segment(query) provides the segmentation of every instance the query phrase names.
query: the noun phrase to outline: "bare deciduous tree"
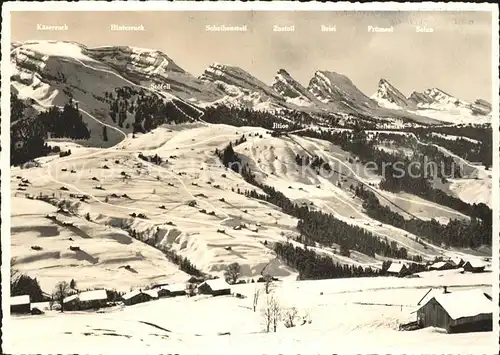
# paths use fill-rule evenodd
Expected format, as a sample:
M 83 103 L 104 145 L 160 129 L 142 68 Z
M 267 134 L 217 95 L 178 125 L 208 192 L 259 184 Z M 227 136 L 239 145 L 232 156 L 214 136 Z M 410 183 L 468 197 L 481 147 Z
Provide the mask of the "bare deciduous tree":
M 188 283 L 186 287 L 186 293 L 188 297 L 194 296 L 196 292 L 196 285 L 193 283 Z
M 263 316 L 265 324 L 265 330 L 267 333 L 271 330 L 270 329 L 272 322 L 272 313 L 271 309 L 269 305 L 269 297 L 268 300 L 266 304 L 266 306 L 263 311 Z
M 264 275 L 264 289 L 266 294 L 267 294 L 271 293 L 274 288 L 273 281 L 272 277 L 271 276 L 267 274 L 268 275 Z
M 253 299 L 253 311 L 255 312 L 257 307 L 260 294 L 260 290 L 257 288 L 255 288 Z
M 278 323 L 281 317 L 281 308 L 278 301 L 273 294 L 267 297 L 266 306 L 263 312 L 264 321 L 265 321 L 266 332 L 269 332 L 272 325 L 274 333 L 276 332 Z
M 53 294 L 53 298 L 59 302 L 61 306 L 61 312 L 64 312 L 64 301 L 63 303 L 64 298 L 68 295 L 70 288 L 69 284 L 65 281 L 63 281 L 56 284 L 55 289 Z
M 241 269 L 240 265 L 237 263 L 231 263 L 227 268 L 224 273 L 225 278 L 227 282 L 231 284 L 235 284 L 237 281 L 240 275 Z

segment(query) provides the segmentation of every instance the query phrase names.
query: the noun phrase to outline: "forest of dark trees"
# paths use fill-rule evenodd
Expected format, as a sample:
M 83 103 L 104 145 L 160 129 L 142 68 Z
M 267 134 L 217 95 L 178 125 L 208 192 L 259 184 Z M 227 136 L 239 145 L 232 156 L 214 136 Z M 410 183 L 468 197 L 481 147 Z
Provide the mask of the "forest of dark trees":
M 432 135 L 427 132 L 423 132 L 417 135 L 421 141 L 432 144 L 436 144 L 444 148 L 466 160 L 471 162 L 482 163 L 488 170 L 492 165 L 493 154 L 492 141 L 492 133 L 490 130 L 489 134 L 485 134 L 481 141 L 477 142 L 473 142 L 467 139 L 462 138 L 452 139 L 448 139 L 443 137 Z
M 429 221 L 415 218 L 407 220 L 400 214 L 391 210 L 388 206 L 382 206 L 374 193 L 360 184 L 355 188 L 355 194 L 363 200 L 363 207 L 368 215 L 377 220 L 405 230 L 413 234 L 424 237 L 430 242 L 436 245 L 441 245 L 455 247 L 477 248 L 482 245 L 492 245 L 492 213 L 488 206 L 482 204 L 476 205 L 478 209 L 477 214 L 482 215 L 482 219 L 473 216 L 470 221 L 451 219 L 446 226 L 433 219 Z
M 306 247 L 302 248 L 289 243 L 282 243 L 276 242 L 273 248 L 279 258 L 287 265 L 299 271 L 299 280 L 311 280 L 341 278 L 364 277 L 387 276 L 387 270 L 391 264 L 391 261 L 383 261 L 381 270 L 368 267 L 364 268 L 360 266 L 355 267 L 350 265 L 335 263 L 331 257 L 319 255 Z M 414 273 L 426 271 L 426 266 L 418 263 L 409 263 L 408 267 L 409 273 Z
M 179 100 L 166 100 L 162 97 L 148 92 L 142 89 L 138 90 L 130 87 L 124 87 L 120 88 L 116 88 L 114 92 L 105 92 L 105 98 L 109 105 L 109 115 L 112 121 L 122 128 L 129 128 L 130 123 L 125 123 L 129 115 L 133 115 L 134 119 L 133 124 L 133 133 L 146 133 L 159 126 L 166 123 L 179 123 L 190 122 L 199 117 L 201 113 L 189 105 Z
M 227 107 L 223 105 L 213 106 L 205 108 L 205 113 L 203 117 L 203 120 L 210 123 L 217 123 L 226 124 L 239 127 L 244 126 L 249 126 L 262 127 L 268 129 L 273 129 L 273 124 L 276 123 L 288 125 L 288 130 L 299 129 L 301 126 L 297 124 L 293 124 L 281 118 L 281 116 L 265 111 L 256 111 L 246 108 Z
M 71 100 L 61 109 L 56 107 L 52 107 L 46 111 L 38 113 L 35 117 L 24 117 L 23 111 L 26 107 L 24 103 L 13 94 L 11 94 L 11 106 L 12 110 L 11 114 L 14 120 L 10 127 L 11 139 L 11 165 L 17 165 L 25 163 L 38 157 L 43 156 L 56 151 L 45 143 L 49 134 L 53 138 L 89 139 L 90 133 L 78 109 L 78 105 Z
M 280 243 L 278 242 L 274 244 L 274 250 L 278 257 L 282 260 L 289 266 L 295 269 L 299 272 L 299 280 L 329 279 L 336 278 L 363 277 L 372 277 L 381 275 L 380 270 L 374 270 L 368 267 L 363 269 L 361 266 L 356 267 L 348 265 L 344 265 L 334 262 L 332 258 L 327 256 L 321 256 L 309 249 L 296 246 L 290 243 Z

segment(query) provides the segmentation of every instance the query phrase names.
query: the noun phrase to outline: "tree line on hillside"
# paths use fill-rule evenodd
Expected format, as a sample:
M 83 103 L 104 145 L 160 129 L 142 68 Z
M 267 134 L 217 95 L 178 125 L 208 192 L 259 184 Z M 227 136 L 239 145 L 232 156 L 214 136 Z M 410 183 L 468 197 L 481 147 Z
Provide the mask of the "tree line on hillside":
M 24 117 L 24 110 L 27 106 L 16 95 L 11 94 L 12 113 L 14 120 L 10 127 L 11 139 L 11 165 L 19 165 L 25 163 L 38 157 L 46 155 L 52 152 L 57 152 L 56 149 L 49 146 L 45 142 L 49 135 L 54 138 L 89 139 L 90 133 L 78 109 L 78 104 L 73 102 L 71 98 L 67 104 L 61 109 L 54 106 L 43 112 L 38 113 L 35 117 Z
M 251 126 L 262 127 L 268 129 L 273 129 L 275 123 L 287 125 L 289 130 L 297 129 L 301 127 L 297 124 L 294 124 L 282 118 L 280 115 L 265 111 L 255 111 L 248 108 L 229 107 L 224 105 L 219 105 L 217 106 L 212 106 L 205 108 L 205 113 L 203 117 L 203 120 L 210 123 L 217 123 L 226 124 L 239 127 L 244 126 Z
M 155 93 L 148 92 L 143 89 L 137 89 L 125 86 L 126 87 L 115 88 L 115 92 L 105 92 L 105 98 L 109 105 L 109 118 L 121 128 L 130 128 L 130 123 L 125 123 L 128 117 L 133 115 L 134 119 L 133 124 L 133 133 L 146 133 L 159 126 L 166 123 L 180 123 L 189 122 L 198 118 L 201 114 L 195 108 L 176 99 L 168 100 Z
M 477 162 L 483 164 L 488 170 L 492 165 L 493 154 L 492 141 L 492 135 L 485 135 L 480 142 L 473 142 L 467 139 L 461 138 L 451 139 L 424 133 L 418 135 L 419 139 L 424 142 L 432 144 L 436 144 L 444 148 L 466 160 L 472 162 Z
M 419 146 L 418 154 L 410 158 L 402 154 L 392 154 L 376 147 L 377 141 L 391 139 L 403 145 L 410 145 L 413 138 L 396 134 L 380 133 L 370 140 L 364 132 L 323 132 L 305 131 L 300 133 L 306 136 L 323 139 L 340 146 L 344 150 L 352 153 L 359 157 L 362 163 L 374 162 L 377 168 L 376 172 L 383 177 L 379 188 L 393 192 L 406 192 L 414 194 L 425 199 L 453 209 L 469 216 L 479 218 L 485 221 L 491 220 L 491 210 L 486 204 L 469 204 L 456 197 L 447 194 L 443 191 L 432 186 L 432 178 L 440 178 L 445 182 L 447 176 L 461 177 L 462 173 L 459 165 L 455 163 L 453 158 L 445 155 L 433 146 Z M 428 162 L 436 163 L 438 167 L 437 171 L 433 171 Z
M 185 257 L 183 257 L 178 254 L 173 250 L 164 245 L 158 244 L 159 238 L 159 229 L 153 238 L 146 238 L 144 235 L 129 227 L 123 228 L 128 232 L 131 237 L 135 239 L 143 242 L 163 252 L 169 261 L 179 266 L 179 269 L 193 276 L 204 276 L 203 272 L 196 268 L 196 266 L 190 262 L 190 260 Z
M 276 242 L 273 248 L 277 256 L 289 266 L 295 269 L 299 272 L 299 280 L 306 280 L 325 279 L 340 278 L 363 277 L 372 277 L 380 275 L 380 271 L 368 267 L 364 268 L 360 266 L 356 267 L 350 265 L 335 263 L 331 257 L 318 255 L 316 252 L 307 248 L 302 248 L 289 243 L 282 243 Z
M 438 126 L 432 127 L 432 132 L 438 133 L 446 135 L 458 136 L 467 137 L 480 142 L 483 142 L 488 139 L 492 140 L 492 129 L 491 124 L 474 125 L 471 124 L 467 125 L 460 125 Z M 417 135 L 422 135 L 427 133 L 430 129 L 426 128 L 415 127 L 404 129 L 407 131 L 415 133 Z
M 306 247 L 302 248 L 289 242 L 285 243 L 274 243 L 273 249 L 279 258 L 287 265 L 299 271 L 299 280 L 311 280 L 341 278 L 366 277 L 386 276 L 392 261 L 388 260 L 383 262 L 381 269 L 375 269 L 368 267 L 357 266 L 342 264 L 333 261 L 331 257 L 319 255 L 312 250 Z M 410 274 L 426 271 L 426 267 L 423 263 L 408 263 L 408 269 Z
M 447 247 L 457 247 L 476 248 L 482 245 L 492 245 L 492 220 L 491 214 L 483 220 L 473 217 L 469 221 L 452 219 L 445 226 L 433 218 L 430 221 L 414 218 L 407 220 L 400 214 L 391 210 L 389 206 L 382 206 L 374 193 L 360 184 L 355 189 L 355 194 L 363 200 L 363 207 L 369 216 L 377 220 L 405 230 L 413 234 L 424 237 L 433 244 L 438 245 L 443 245 Z
M 407 127 L 400 129 L 393 129 L 394 131 L 409 132 L 414 133 L 421 141 L 433 144 L 437 144 L 457 155 L 471 162 L 478 162 L 484 165 L 488 168 L 492 166 L 492 139 L 493 137 L 491 124 L 469 124 L 467 125 L 457 125 L 425 127 Z M 455 136 L 457 139 L 449 139 L 431 134 L 436 133 L 446 135 Z M 471 141 L 465 138 L 469 138 L 477 142 Z

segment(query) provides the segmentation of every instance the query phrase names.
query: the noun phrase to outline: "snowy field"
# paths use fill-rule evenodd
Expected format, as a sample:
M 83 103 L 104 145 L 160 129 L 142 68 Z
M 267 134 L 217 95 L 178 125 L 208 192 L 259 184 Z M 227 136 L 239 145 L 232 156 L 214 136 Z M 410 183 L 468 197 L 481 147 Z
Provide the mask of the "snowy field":
M 109 309 L 104 313 L 68 312 L 62 314 L 51 310 L 40 316 L 20 316 L 11 318 L 13 342 L 10 347 L 20 353 L 49 352 L 65 353 L 74 351 L 77 342 L 79 353 L 88 352 L 111 353 L 117 348 L 138 353 L 206 353 L 208 349 L 217 349 L 217 353 L 226 353 L 237 348 L 239 354 L 264 353 L 271 350 L 286 353 L 307 354 L 343 351 L 363 353 L 376 352 L 400 353 L 408 349 L 415 353 L 461 353 L 466 347 L 468 353 L 491 353 L 493 332 L 447 334 L 437 328 L 427 328 L 415 331 L 398 331 L 398 325 L 416 319 L 415 312 L 417 304 L 430 288 L 439 293 L 443 285 L 453 292 L 477 287 L 491 295 L 491 273 L 462 275 L 454 271 L 422 273 L 421 278 L 407 279 L 385 277 L 375 278 L 276 282 L 273 293 L 284 311 L 295 306 L 299 312 L 296 327 L 286 328 L 280 323 L 276 333 L 265 333 L 262 313 L 267 299 L 261 283 L 232 286 L 232 293 L 237 292 L 248 297 L 243 299 L 232 296 L 204 296 L 167 298 L 136 305 Z M 261 288 L 261 294 L 256 312 L 252 309 L 253 295 L 256 288 Z M 303 317 L 311 321 L 301 326 Z M 41 341 L 48 338 L 58 340 L 51 342 Z M 30 341 L 26 342 L 26 334 L 30 335 Z

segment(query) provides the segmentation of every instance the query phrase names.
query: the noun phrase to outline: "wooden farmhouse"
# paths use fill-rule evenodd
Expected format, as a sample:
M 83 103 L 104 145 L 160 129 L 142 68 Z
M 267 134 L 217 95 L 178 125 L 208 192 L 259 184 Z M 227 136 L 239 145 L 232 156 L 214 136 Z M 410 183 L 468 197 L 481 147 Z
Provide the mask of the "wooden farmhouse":
M 207 280 L 198 286 L 198 293 L 203 294 L 210 294 L 214 296 L 225 295 L 231 295 L 230 286 L 225 280 L 221 279 L 210 279 L 212 280 Z
M 486 331 L 492 331 L 492 325 L 493 304 L 490 296 L 480 290 L 474 289 L 475 290 L 462 291 L 440 294 L 435 296 L 430 299 L 417 310 L 417 322 L 420 327 L 435 327 L 444 329 L 449 333 L 456 333 Z

